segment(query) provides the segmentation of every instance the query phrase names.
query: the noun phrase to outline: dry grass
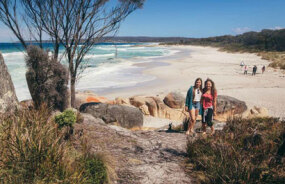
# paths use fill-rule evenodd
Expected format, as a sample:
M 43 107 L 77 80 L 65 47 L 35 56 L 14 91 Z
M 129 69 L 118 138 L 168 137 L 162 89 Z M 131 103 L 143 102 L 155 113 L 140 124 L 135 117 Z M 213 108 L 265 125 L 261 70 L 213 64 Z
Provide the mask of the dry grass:
M 278 154 L 278 150 L 285 139 L 285 122 L 281 122 L 275 118 L 263 118 L 245 119 L 235 118 L 237 119 L 228 120 L 227 124 L 222 132 L 217 132 L 215 136 L 205 138 L 201 137 L 194 141 L 188 141 L 187 149 L 189 160 L 189 164 L 190 172 L 199 179 L 201 183 L 279 183 L 283 183 L 285 179 L 284 154 L 283 156 Z
M 279 68 L 285 70 L 285 52 L 261 52 L 257 54 L 263 58 L 261 59 L 269 60 L 271 63 L 270 62 L 269 66 L 275 68 Z
M 69 142 L 64 140 L 64 132 L 58 128 L 58 125 L 50 117 L 50 113 L 46 107 L 42 107 L 38 110 L 26 110 L 18 111 L 14 114 L 8 114 L 0 116 L 0 183 L 73 183 L 86 183 L 90 180 L 89 165 L 96 167 L 96 175 L 95 178 L 98 183 L 107 183 L 107 177 L 96 177 L 106 174 L 106 169 L 103 157 L 88 153 L 80 153 L 73 148 Z

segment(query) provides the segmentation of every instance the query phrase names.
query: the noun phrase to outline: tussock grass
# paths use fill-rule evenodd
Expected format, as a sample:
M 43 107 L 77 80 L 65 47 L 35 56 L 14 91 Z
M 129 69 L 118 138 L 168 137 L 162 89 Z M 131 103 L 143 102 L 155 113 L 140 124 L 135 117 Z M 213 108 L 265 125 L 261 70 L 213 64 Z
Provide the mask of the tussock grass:
M 18 111 L 14 114 L 9 114 L 1 115 L 0 120 L 0 183 L 71 183 L 89 183 L 90 179 L 95 179 L 99 183 L 108 183 L 107 177 L 101 177 L 102 173 L 107 173 L 104 161 L 101 157 L 90 153 L 80 153 L 71 146 L 72 144 L 64 139 L 65 132 L 58 128 L 58 124 L 54 122 L 54 118 L 50 118 L 50 111 L 44 106 L 35 111 L 35 109 Z M 91 175 L 86 175 L 90 170 L 90 168 L 97 168 L 92 170 Z
M 275 68 L 279 68 L 285 70 L 285 52 L 261 52 L 257 54 L 263 58 L 261 59 L 263 59 L 271 61 L 272 62 L 268 65 L 271 67 Z
M 193 141 L 188 141 L 187 150 L 189 161 L 188 165 L 191 171 L 193 176 L 197 175 L 201 183 L 280 183 L 284 183 L 285 179 L 285 158 L 277 152 L 284 143 L 285 135 L 285 122 L 282 122 L 275 118 L 261 118 L 247 119 L 235 118 L 228 121 L 223 131 L 219 131 L 212 137 L 201 137 Z

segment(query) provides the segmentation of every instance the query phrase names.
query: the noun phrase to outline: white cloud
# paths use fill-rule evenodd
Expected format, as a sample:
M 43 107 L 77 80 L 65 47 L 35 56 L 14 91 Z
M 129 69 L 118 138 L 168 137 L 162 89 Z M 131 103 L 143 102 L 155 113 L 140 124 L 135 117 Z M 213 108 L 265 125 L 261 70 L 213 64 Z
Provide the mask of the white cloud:
M 277 30 L 284 29 L 284 28 L 280 26 L 276 26 L 273 28 L 270 29 Z
M 233 29 L 233 32 L 236 34 L 242 34 L 246 32 L 251 31 L 251 28 L 247 27 L 240 27 L 242 28 L 237 28 Z

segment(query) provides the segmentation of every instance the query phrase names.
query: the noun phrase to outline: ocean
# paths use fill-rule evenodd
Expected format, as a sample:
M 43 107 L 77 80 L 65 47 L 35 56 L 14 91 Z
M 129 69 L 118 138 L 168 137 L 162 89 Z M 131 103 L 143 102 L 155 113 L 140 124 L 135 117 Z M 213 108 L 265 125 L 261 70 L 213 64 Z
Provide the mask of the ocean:
M 155 80 L 155 77 L 142 74 L 142 67 L 133 64 L 138 63 L 152 62 L 156 58 L 171 55 L 176 51 L 167 49 L 166 47 L 160 46 L 156 43 L 102 43 L 93 47 L 86 55 L 84 59 L 84 65 L 87 66 L 79 77 L 76 86 L 76 90 L 91 90 L 98 93 L 111 89 L 135 86 L 145 82 Z M 31 97 L 27 85 L 25 75 L 26 71 L 25 62 L 25 52 L 19 43 L 0 43 L 0 51 L 3 56 L 14 84 L 17 96 L 20 101 L 32 98 Z M 43 48 L 52 50 L 52 46 L 50 43 L 46 43 Z M 61 63 L 66 64 L 65 57 L 62 57 Z M 63 48 L 60 49 L 60 54 L 63 54 Z

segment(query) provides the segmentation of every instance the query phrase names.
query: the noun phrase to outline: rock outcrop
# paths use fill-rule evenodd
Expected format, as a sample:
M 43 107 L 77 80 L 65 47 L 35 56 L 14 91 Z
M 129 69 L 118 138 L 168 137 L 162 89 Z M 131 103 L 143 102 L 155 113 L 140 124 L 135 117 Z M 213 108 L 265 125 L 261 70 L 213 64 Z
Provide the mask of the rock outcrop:
M 80 106 L 85 103 L 95 102 L 106 103 L 112 104 L 113 102 L 108 100 L 107 98 L 99 96 L 95 94 L 91 91 L 78 91 L 76 92 L 75 107 L 77 109 L 79 109 Z
M 99 103 L 96 103 L 92 102 L 94 103 L 89 103 L 83 104 L 80 108 L 80 112 L 91 114 L 93 117 L 103 119 L 104 122 L 108 124 L 110 123 L 114 123 L 126 128 L 142 127 L 143 125 L 143 115 L 141 111 L 137 108 L 120 105 L 116 105 Z
M 218 95 L 217 100 L 217 116 L 214 118 L 220 121 L 226 121 L 227 118 L 230 117 L 237 115 L 240 115 L 246 111 L 247 109 L 246 103 L 230 96 Z
M 172 133 L 152 131 L 132 131 L 117 126 L 102 124 L 100 120 L 96 119 L 90 115 L 82 113 L 84 120 L 82 123 L 74 125 L 73 143 L 77 149 L 82 149 L 82 140 L 86 139 L 91 152 L 95 153 L 104 151 L 104 156 L 108 156 L 108 160 L 112 163 L 113 169 L 116 176 L 112 183 L 128 184 L 126 183 L 135 184 L 171 183 L 182 184 L 186 184 L 195 183 L 190 176 L 185 173 L 184 163 L 186 158 L 186 143 L 187 143 L 185 134 L 179 133 Z
M 189 114 L 184 111 L 184 103 L 185 99 L 182 95 L 178 93 L 172 92 L 165 97 L 163 101 L 158 97 L 146 96 L 135 96 L 128 99 L 117 98 L 115 101 L 116 104 L 120 104 L 129 106 L 131 105 L 135 107 L 139 108 L 144 115 L 150 115 L 154 117 L 163 118 L 169 119 L 177 121 L 183 121 Z M 217 112 L 218 116 L 216 116 L 217 120 L 221 121 L 225 121 L 228 117 L 244 113 L 247 109 L 246 103 L 235 98 L 227 96 L 219 95 L 217 102 Z
M 255 106 L 251 108 L 244 112 L 242 116 L 246 118 L 249 117 L 247 118 L 262 117 L 268 117 L 269 115 L 269 113 L 267 109 L 263 107 L 259 107 Z
M 18 99 L 17 99 L 14 87 L 10 74 L 8 73 L 8 69 L 5 63 L 4 64 L 4 59 L 1 53 L 0 54 L 0 113 L 3 113 L 12 111 L 16 109 L 18 105 Z
M 131 97 L 129 100 L 131 105 L 132 105 L 138 108 L 146 115 L 150 115 L 155 117 L 164 118 L 168 119 L 181 121 L 182 120 L 186 117 L 186 113 L 182 110 L 184 109 L 174 109 L 169 107 L 158 97 L 150 97 L 138 96 L 134 96 L 136 97 Z
M 163 100 L 164 103 L 171 108 L 178 109 L 182 109 L 184 107 L 185 103 L 185 95 L 184 97 L 181 93 L 177 92 L 172 92 L 168 94 Z

